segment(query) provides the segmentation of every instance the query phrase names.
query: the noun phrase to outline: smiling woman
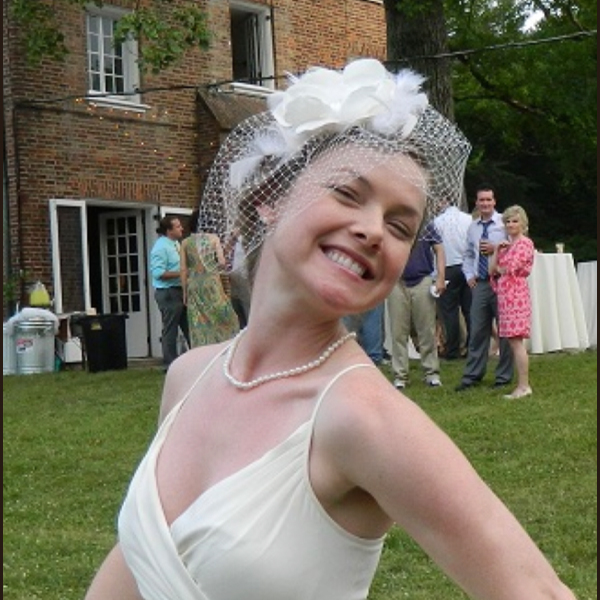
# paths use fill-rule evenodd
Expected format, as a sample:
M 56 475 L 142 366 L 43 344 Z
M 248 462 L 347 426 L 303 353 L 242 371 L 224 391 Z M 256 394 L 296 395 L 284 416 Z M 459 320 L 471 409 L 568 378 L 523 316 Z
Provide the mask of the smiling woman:
M 229 136 L 221 148 L 210 173 L 200 208 L 203 220 L 212 224 L 224 243 L 237 233 L 243 241 L 247 253 L 253 254 L 273 228 L 275 216 L 285 209 L 287 214 L 310 207 L 319 196 L 313 185 L 311 195 L 304 195 L 299 202 L 283 202 L 293 184 L 302 172 L 305 183 L 324 175 L 311 167 L 320 157 L 327 154 L 329 176 L 335 173 L 337 186 L 365 174 L 368 170 L 394 156 L 411 156 L 416 163 L 403 171 L 403 178 L 410 180 L 426 193 L 430 212 L 437 212 L 441 201 L 458 204 L 462 188 L 462 177 L 470 145 L 454 126 L 428 105 L 427 97 L 421 90 L 422 76 L 407 70 L 393 76 L 378 61 L 365 59 L 352 62 L 341 72 L 320 68 L 311 69 L 301 78 L 292 80 L 288 89 L 271 95 L 268 99 L 271 110 L 244 121 Z M 269 223 L 265 223 L 265 215 L 256 206 L 271 206 Z M 427 182 L 423 177 L 419 164 L 427 171 Z
M 342 317 L 374 307 L 386 297 L 406 263 L 425 214 L 460 198 L 469 143 L 455 127 L 429 106 L 420 86 L 423 78 L 411 72 L 389 73 L 379 62 L 367 59 L 353 62 L 342 72 L 313 69 L 275 97 L 269 111 L 242 123 L 223 144 L 208 179 L 202 204 L 203 220 L 227 242 L 234 233 L 241 236 L 246 250 L 256 260 L 252 302 L 247 328 L 232 342 L 192 349 L 171 365 L 164 387 L 159 430 L 132 479 L 118 519 L 118 541 L 95 578 L 85 599 L 160 600 L 366 600 L 387 533 L 396 522 L 472 597 L 493 600 L 574 600 L 521 526 L 475 472 L 466 458 L 428 416 L 389 383 L 343 326 Z

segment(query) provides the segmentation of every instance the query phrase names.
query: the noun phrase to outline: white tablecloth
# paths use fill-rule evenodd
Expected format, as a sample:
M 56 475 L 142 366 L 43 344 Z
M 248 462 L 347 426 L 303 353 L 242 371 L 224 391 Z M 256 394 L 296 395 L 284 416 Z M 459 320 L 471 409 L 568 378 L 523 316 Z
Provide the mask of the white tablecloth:
M 590 346 L 597 347 L 597 261 L 591 261 L 589 262 L 582 262 L 577 264 L 577 274 L 583 305 L 584 312 L 588 333 Z
M 588 327 L 586 323 L 580 287 L 572 254 L 568 253 L 536 253 L 532 271 L 528 279 L 532 302 L 532 328 L 531 337 L 527 342 L 528 351 L 533 354 L 538 354 L 562 350 L 582 350 L 589 347 Z

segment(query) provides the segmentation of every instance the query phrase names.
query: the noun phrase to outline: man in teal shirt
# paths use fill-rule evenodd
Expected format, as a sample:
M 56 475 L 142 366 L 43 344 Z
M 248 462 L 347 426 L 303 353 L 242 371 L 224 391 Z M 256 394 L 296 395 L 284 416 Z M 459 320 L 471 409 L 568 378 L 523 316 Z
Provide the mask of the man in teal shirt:
M 183 235 L 183 227 L 178 217 L 167 216 L 162 218 L 156 231 L 159 235 L 150 253 L 150 268 L 154 290 L 154 296 L 161 313 L 162 321 L 162 330 L 161 341 L 164 365 L 166 370 L 178 355 L 177 343 L 178 329 L 182 331 L 189 347 L 189 334 L 186 308 L 183 301 L 183 293 L 180 275 L 180 264 L 179 241 Z

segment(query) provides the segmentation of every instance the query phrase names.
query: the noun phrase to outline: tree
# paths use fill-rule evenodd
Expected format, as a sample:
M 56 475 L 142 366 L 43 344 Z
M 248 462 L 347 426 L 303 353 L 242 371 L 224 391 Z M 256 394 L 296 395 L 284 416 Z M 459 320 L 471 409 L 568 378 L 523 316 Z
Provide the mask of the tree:
M 202 11 L 191 3 L 186 7 L 174 6 L 173 0 L 157 0 L 150 6 L 140 0 L 130 0 L 131 10 L 119 20 L 114 39 L 116 44 L 124 43 L 130 37 L 140 42 L 138 63 L 141 70 L 150 70 L 155 73 L 169 67 L 178 61 L 188 49 L 194 47 L 207 48 L 210 38 L 206 23 L 206 16 Z M 24 40 L 27 58 L 30 63 L 35 64 L 46 58 L 63 60 L 68 52 L 53 3 L 46 0 L 10 0 L 10 11 L 21 31 L 25 31 Z M 84 7 L 90 4 L 90 0 L 62 0 L 63 3 Z M 100 7 L 104 4 L 103 0 L 91 0 L 95 5 Z
M 533 239 L 540 248 L 552 249 L 556 240 L 566 241 L 578 259 L 592 259 L 596 253 L 596 157 L 597 153 L 596 112 L 597 77 L 596 72 L 596 3 L 589 0 L 570 2 L 544 0 L 535 2 L 452 0 L 447 3 L 451 50 L 457 53 L 454 84 L 457 120 L 475 147 L 467 174 L 468 188 L 483 178 L 495 185 L 500 193 L 501 207 L 518 202 L 530 213 Z M 533 7 L 540 11 L 541 19 L 532 30 L 523 28 Z M 468 48 L 475 52 L 459 54 Z
M 451 62 L 449 58 L 432 59 L 427 58 L 448 53 L 448 33 L 446 27 L 445 13 L 443 0 L 384 0 L 387 31 L 387 46 L 388 64 L 395 70 L 402 66 L 408 66 L 427 77 L 427 90 L 432 105 L 441 113 L 452 120 L 454 115 L 452 95 L 451 70 Z

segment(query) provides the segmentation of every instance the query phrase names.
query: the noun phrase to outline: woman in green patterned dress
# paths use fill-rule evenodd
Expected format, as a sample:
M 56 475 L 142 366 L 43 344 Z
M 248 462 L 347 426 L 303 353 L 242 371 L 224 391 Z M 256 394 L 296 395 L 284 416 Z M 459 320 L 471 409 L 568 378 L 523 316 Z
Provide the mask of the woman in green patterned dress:
M 223 286 L 219 271 L 225 267 L 226 261 L 222 247 L 216 235 L 198 230 L 199 211 L 195 210 L 190 216 L 189 229 L 192 233 L 181 243 L 181 275 L 184 299 L 187 309 L 191 347 L 217 343 L 230 339 L 239 331 L 239 322 L 230 300 Z

